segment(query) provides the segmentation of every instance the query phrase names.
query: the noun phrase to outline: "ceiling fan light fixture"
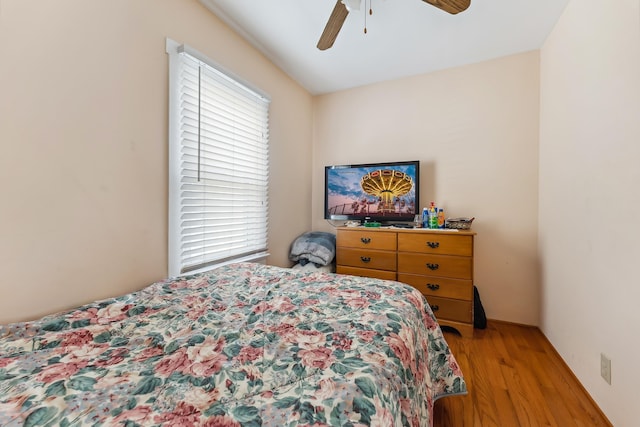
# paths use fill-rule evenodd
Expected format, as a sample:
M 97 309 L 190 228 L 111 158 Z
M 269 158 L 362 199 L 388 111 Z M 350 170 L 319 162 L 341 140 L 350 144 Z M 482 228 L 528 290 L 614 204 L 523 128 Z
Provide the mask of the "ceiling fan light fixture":
M 339 32 L 343 25 L 348 14 L 353 10 L 360 10 L 361 0 L 337 0 L 328 21 L 317 45 L 319 50 L 325 50 L 333 46 Z M 469 7 L 471 0 L 421 0 L 450 14 L 456 14 L 465 10 Z M 369 14 L 373 13 L 369 2 Z M 366 12 L 365 15 L 365 27 L 364 31 L 366 34 Z
M 361 0 L 342 0 L 340 1 L 344 4 L 348 11 L 356 10 L 360 10 L 360 8 Z

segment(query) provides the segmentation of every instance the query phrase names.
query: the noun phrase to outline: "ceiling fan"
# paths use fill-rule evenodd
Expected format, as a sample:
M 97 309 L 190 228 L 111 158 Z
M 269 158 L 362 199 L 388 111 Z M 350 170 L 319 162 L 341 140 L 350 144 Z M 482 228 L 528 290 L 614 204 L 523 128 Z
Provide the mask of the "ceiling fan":
M 342 26 L 350 10 L 354 9 L 359 10 L 361 0 L 337 0 L 337 1 L 317 45 L 318 49 L 325 50 L 329 48 L 333 45 Z M 467 9 L 470 4 L 470 0 L 422 0 L 425 2 L 442 10 L 451 14 L 456 14 Z

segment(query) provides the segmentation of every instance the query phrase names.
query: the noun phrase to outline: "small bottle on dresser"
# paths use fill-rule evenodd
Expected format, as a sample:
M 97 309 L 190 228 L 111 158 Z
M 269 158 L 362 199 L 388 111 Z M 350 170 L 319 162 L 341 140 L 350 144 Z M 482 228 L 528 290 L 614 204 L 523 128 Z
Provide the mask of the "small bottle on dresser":
M 431 201 L 429 209 L 428 214 L 429 215 L 428 228 L 433 229 L 439 228 L 438 227 L 438 217 L 437 219 L 438 210 L 436 206 L 435 207 L 435 202 Z
M 439 210 L 438 208 L 437 221 L 438 228 L 445 228 L 445 217 L 444 212 L 442 208 L 440 208 Z
M 429 212 L 427 207 L 424 207 L 422 213 L 422 227 L 425 228 L 429 228 Z

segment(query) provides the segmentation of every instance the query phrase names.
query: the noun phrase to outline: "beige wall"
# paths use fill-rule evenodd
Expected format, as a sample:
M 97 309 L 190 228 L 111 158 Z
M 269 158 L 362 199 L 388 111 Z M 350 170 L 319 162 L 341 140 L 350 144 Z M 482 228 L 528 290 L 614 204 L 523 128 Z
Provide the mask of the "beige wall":
M 539 114 L 539 57 L 536 51 L 477 64 L 316 97 L 314 101 L 313 192 L 313 225 L 316 229 L 333 230 L 323 218 L 324 165 L 417 159 L 421 161 L 421 202 L 426 206 L 431 199 L 444 208 L 447 216 L 475 216 L 473 228 L 477 233 L 475 279 L 487 314 L 492 318 L 531 324 L 538 324 L 539 306 L 537 243 L 537 212 L 538 182 L 537 170 Z
M 288 265 L 287 257 L 290 241 L 310 226 L 311 96 L 222 23 L 195 0 L 117 0 L 94 2 L 79 0 L 1 0 L 0 7 L 0 167 L 0 323 L 31 318 L 91 300 L 125 293 L 167 276 L 167 110 L 168 60 L 165 50 L 165 37 L 191 45 L 271 95 L 271 145 L 270 232 L 271 264 Z
M 542 296 L 541 324 L 543 331 L 615 426 L 638 426 L 640 421 L 640 402 L 637 387 L 640 380 L 640 311 L 638 307 L 640 292 L 637 267 L 640 259 L 640 250 L 637 220 L 640 216 L 640 168 L 638 164 L 640 157 L 640 8 L 637 0 L 572 0 L 541 52 L 540 213 L 539 217 Z M 600 376 L 600 355 L 601 351 L 612 359 L 612 384 L 608 385 Z

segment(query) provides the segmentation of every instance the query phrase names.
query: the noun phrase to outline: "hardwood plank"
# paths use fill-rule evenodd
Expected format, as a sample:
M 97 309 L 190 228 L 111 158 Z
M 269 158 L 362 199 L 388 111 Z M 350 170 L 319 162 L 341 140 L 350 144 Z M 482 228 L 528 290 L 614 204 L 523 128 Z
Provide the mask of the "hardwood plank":
M 491 320 L 485 330 L 475 330 L 473 338 L 465 338 L 454 332 L 445 331 L 445 336 L 462 370 L 469 389 L 469 395 L 442 398 L 435 403 L 434 414 L 434 427 L 545 426 L 573 427 L 594 426 L 612 426 L 546 338 L 538 328 Z

